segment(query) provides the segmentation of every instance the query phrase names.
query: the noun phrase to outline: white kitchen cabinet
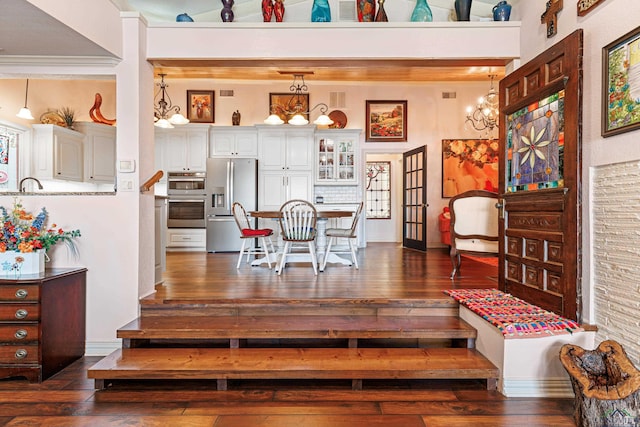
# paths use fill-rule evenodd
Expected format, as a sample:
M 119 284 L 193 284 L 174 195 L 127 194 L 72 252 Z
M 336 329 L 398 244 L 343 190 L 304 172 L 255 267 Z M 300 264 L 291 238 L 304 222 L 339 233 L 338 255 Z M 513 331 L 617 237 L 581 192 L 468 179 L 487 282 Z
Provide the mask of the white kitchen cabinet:
M 76 131 L 50 124 L 33 124 L 31 167 L 31 175 L 40 179 L 56 179 L 74 181 L 83 181 L 83 157 L 84 135 Z
M 196 250 L 206 250 L 206 229 L 175 228 L 168 228 L 167 231 L 166 245 L 167 249 Z
M 87 182 L 102 182 L 113 183 L 116 176 L 116 127 L 103 124 L 88 122 L 76 122 L 75 129 L 84 135 L 84 180 Z
M 257 130 L 254 126 L 248 127 L 230 126 L 211 126 L 209 132 L 209 142 L 210 146 L 209 153 L 209 157 L 229 157 L 252 158 L 257 158 L 258 154 L 258 139 Z
M 320 130 L 315 133 L 315 154 L 316 168 L 315 183 L 319 185 L 356 185 L 358 182 L 358 151 L 361 130 L 357 129 L 331 129 L 327 130 Z
M 160 149 L 163 152 L 155 159 L 162 162 L 160 169 L 164 170 L 165 174 L 169 171 L 206 171 L 206 163 L 208 143 L 208 133 L 209 125 L 189 124 L 188 125 L 178 126 L 172 129 L 163 129 L 157 128 L 155 131 L 155 138 L 156 150 Z
M 311 201 L 313 197 L 313 156 L 314 126 L 297 126 L 286 125 L 274 127 L 258 127 L 258 164 L 259 168 L 258 191 L 258 205 L 261 210 L 278 210 L 285 201 L 293 199 L 301 199 Z
M 313 170 L 313 143 L 315 126 L 291 126 L 293 125 L 271 126 L 266 125 L 258 127 L 258 155 L 260 168 L 264 170 L 279 170 L 283 171 L 300 170 Z

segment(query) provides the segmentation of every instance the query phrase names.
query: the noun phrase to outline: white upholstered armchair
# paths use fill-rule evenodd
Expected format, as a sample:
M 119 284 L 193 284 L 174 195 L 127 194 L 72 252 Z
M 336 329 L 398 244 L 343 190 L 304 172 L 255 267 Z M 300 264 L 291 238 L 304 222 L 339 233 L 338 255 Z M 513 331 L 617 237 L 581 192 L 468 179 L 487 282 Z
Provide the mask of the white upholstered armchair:
M 449 206 L 451 219 L 450 226 L 450 233 L 451 245 L 450 254 L 453 267 L 450 279 L 454 279 L 456 274 L 460 275 L 461 254 L 464 253 L 476 256 L 490 256 L 497 257 L 499 253 L 498 241 L 499 237 L 498 222 L 498 209 L 496 205 L 498 201 L 497 193 L 481 190 L 472 190 L 460 194 L 450 199 Z

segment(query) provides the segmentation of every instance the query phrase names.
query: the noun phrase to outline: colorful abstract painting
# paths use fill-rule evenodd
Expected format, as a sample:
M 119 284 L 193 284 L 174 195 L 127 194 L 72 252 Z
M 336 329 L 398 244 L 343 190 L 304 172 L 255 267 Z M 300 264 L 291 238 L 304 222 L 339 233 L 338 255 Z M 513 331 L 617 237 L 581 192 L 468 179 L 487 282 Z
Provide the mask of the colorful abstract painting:
M 499 144 L 498 140 L 478 139 L 460 139 L 450 140 L 442 140 L 442 198 L 451 197 L 470 190 L 484 190 L 498 192 L 498 178 Z
M 564 89 L 547 97 L 522 108 L 507 117 L 506 154 L 506 192 L 512 192 L 533 191 L 546 188 L 558 188 L 564 186 L 563 170 L 564 152 Z

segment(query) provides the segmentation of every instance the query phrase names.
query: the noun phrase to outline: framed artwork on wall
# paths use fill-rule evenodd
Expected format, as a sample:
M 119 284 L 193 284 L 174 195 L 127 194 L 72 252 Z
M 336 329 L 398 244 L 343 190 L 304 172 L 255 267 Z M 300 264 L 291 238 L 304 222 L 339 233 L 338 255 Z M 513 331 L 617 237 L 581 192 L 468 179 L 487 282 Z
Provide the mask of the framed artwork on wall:
M 447 198 L 471 190 L 485 190 L 498 192 L 499 145 L 498 140 L 478 139 L 447 139 L 442 141 L 442 197 Z
M 214 91 L 191 90 L 187 90 L 187 117 L 191 122 L 198 123 L 214 123 Z
M 407 142 L 407 101 L 388 101 L 386 100 L 382 101 L 366 100 L 366 142 Z
M 603 48 L 602 119 L 602 136 L 607 137 L 640 128 L 640 77 L 640 27 L 638 27 Z
M 578 0 L 577 5 L 577 12 L 578 16 L 583 16 L 590 12 L 590 11 L 598 5 L 605 1 L 606 0 Z
M 292 95 L 291 93 L 269 93 L 269 102 L 270 110 L 268 114 L 277 114 L 285 123 L 295 115 L 286 112 L 291 112 L 296 110 L 296 103 L 300 103 L 300 109 L 301 113 L 307 113 L 302 115 L 309 121 L 309 94 Z

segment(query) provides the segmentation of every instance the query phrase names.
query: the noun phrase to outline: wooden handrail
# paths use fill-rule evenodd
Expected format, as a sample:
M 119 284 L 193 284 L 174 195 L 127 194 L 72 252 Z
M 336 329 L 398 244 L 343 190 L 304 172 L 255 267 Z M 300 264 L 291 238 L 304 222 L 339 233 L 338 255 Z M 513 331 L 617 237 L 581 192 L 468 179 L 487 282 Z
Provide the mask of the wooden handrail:
M 162 178 L 163 174 L 163 170 L 159 170 L 143 184 L 140 189 L 141 193 L 143 193 L 149 191 L 154 184 L 158 182 Z

